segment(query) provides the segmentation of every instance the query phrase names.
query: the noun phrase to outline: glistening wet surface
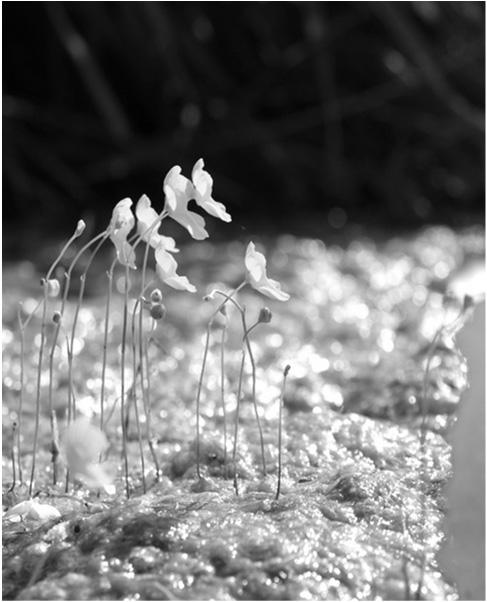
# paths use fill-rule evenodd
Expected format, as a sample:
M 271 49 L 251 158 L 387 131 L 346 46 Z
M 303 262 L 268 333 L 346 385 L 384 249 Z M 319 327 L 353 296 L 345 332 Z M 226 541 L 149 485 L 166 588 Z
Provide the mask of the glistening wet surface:
M 125 485 L 121 469 L 119 412 L 121 304 L 114 305 L 108 370 L 106 431 L 110 441 L 109 462 L 117 474 L 115 496 L 89 491 L 77 483 L 65 497 L 63 486 L 51 486 L 48 408 L 42 420 L 36 491 L 39 499 L 58 508 L 62 517 L 46 523 L 4 521 L 3 593 L 5 599 L 294 599 L 414 599 L 420 582 L 422 599 L 456 599 L 456 588 L 443 577 L 435 557 L 442 541 L 443 487 L 451 475 L 450 449 L 444 438 L 467 383 L 467 366 L 452 341 L 444 340 L 431 361 L 426 444 L 420 447 L 421 403 L 424 370 L 434 333 L 460 313 L 463 299 L 443 297 L 450 281 L 469 261 L 483 256 L 484 237 L 480 228 L 457 233 L 442 227 L 379 244 L 361 239 L 345 247 L 325 245 L 322 241 L 284 236 L 267 245 L 268 271 L 292 296 L 286 304 L 269 300 L 248 289 L 238 295 L 252 324 L 265 304 L 273 311 L 272 322 L 258 326 L 250 335 L 257 369 L 257 397 L 265 445 L 267 476 L 263 478 L 260 441 L 251 398 L 250 365 L 246 368 L 240 416 L 237 462 L 239 496 L 233 489 L 231 452 L 242 339 L 239 316 L 230 307 L 225 362 L 225 402 L 228 433 L 227 466 L 225 460 L 220 384 L 220 331 L 213 330 L 201 403 L 201 452 L 203 481 L 196 481 L 195 401 L 207 319 L 216 305 L 200 299 L 215 287 L 228 290 L 242 281 L 244 246 L 238 242 L 219 246 L 200 242 L 180 251 L 187 263 L 181 271 L 199 286 L 199 295 L 173 293 L 165 299 L 167 319 L 155 329 L 150 347 L 151 399 L 156 452 L 163 475 L 157 483 L 148 445 L 144 444 L 147 492 L 143 493 L 133 408 L 129 426 L 130 500 L 124 499 Z M 15 419 L 19 390 L 19 344 L 15 329 L 16 302 L 23 297 L 26 309 L 35 302 L 37 276 L 30 265 L 7 267 L 4 274 L 4 508 L 27 496 L 24 484 L 10 492 L 11 419 Z M 105 282 L 102 270 L 92 275 L 91 295 L 82 306 L 74 349 L 77 410 L 98 421 Z M 30 449 L 39 323 L 32 324 L 27 354 L 28 377 L 24 403 L 22 463 L 27 474 L 32 460 Z M 280 497 L 276 501 L 278 412 L 283 367 L 291 366 L 284 398 L 283 477 Z M 61 428 L 65 420 L 67 360 L 63 349 L 56 352 L 55 403 Z M 129 385 L 134 372 L 128 360 L 126 374 Z

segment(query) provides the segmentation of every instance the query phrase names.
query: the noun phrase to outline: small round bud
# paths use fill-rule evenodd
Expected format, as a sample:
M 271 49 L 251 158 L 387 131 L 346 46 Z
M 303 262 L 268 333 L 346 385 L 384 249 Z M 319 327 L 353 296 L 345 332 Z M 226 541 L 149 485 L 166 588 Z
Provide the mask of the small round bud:
M 285 366 L 284 371 L 283 373 L 286 378 L 288 374 L 291 368 L 291 367 L 289 364 Z
M 162 292 L 158 288 L 153 290 L 150 296 L 151 301 L 155 304 L 160 304 L 162 301 Z
M 53 323 L 58 324 L 61 322 L 61 318 L 62 318 L 61 314 L 59 311 L 55 311 L 52 317 L 52 319 Z
M 151 306 L 150 313 L 151 317 L 155 320 L 158 320 L 163 319 L 166 313 L 166 309 L 165 306 L 161 303 L 156 303 Z
M 53 297 L 53 298 L 58 296 L 60 292 L 60 284 L 58 280 L 56 279 L 49 279 L 47 282 L 47 292 L 49 297 Z M 44 282 L 46 285 L 45 281 Z
M 260 311 L 258 319 L 259 324 L 260 323 L 267 323 L 271 322 L 272 318 L 272 314 L 271 310 L 267 307 L 263 307 Z
M 84 231 L 86 227 L 86 222 L 85 224 L 84 220 L 80 219 L 77 224 L 77 226 L 75 232 L 75 236 L 79 237 Z
M 472 296 L 468 294 L 467 293 L 464 297 L 463 307 L 464 311 L 466 311 L 470 309 L 470 308 L 474 306 L 474 300 Z

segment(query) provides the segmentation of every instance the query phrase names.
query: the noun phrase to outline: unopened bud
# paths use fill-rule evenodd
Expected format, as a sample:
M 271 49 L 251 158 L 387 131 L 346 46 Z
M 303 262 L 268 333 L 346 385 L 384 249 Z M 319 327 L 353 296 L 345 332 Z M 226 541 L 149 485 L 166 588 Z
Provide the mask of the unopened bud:
M 161 293 L 160 289 L 154 289 L 151 294 L 150 297 L 151 301 L 155 304 L 160 304 L 162 301 L 162 291 Z
M 150 313 L 151 317 L 155 320 L 158 320 L 163 319 L 166 313 L 166 309 L 165 306 L 161 303 L 156 303 L 151 306 Z
M 470 308 L 474 306 L 474 300 L 472 296 L 468 294 L 467 293 L 464 297 L 464 301 L 463 306 L 464 311 L 468 311 Z
M 86 227 L 86 222 L 85 224 L 84 220 L 80 219 L 77 224 L 77 226 L 75 232 L 75 236 L 79 237 L 84 231 Z
M 284 377 L 288 377 L 287 376 L 291 368 L 291 367 L 289 364 L 285 366 L 284 370 L 283 374 L 284 372 Z
M 52 321 L 56 324 L 59 324 L 61 321 L 61 317 L 62 317 L 60 312 L 58 311 L 54 312 L 54 313 L 52 317 Z
M 47 290 L 48 296 L 53 298 L 58 296 L 60 292 L 60 284 L 58 280 L 56 279 L 49 279 L 42 284 L 47 285 Z
M 260 311 L 258 319 L 259 324 L 260 323 L 267 323 L 271 322 L 272 318 L 272 314 L 271 310 L 267 307 L 263 307 Z

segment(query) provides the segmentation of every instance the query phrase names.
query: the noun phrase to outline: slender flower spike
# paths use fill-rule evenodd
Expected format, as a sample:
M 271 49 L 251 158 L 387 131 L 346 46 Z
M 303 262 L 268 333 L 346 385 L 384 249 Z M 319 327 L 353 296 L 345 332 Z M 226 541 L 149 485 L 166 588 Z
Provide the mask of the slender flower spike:
M 187 277 L 178 275 L 176 272 L 178 266 L 176 261 L 164 246 L 162 243 L 155 251 L 156 267 L 156 272 L 161 280 L 173 288 L 180 290 L 185 290 L 192 293 L 196 292 L 196 288 L 188 281 Z
M 225 206 L 221 203 L 215 201 L 212 197 L 213 180 L 210 174 L 204 170 L 204 163 L 203 159 L 199 159 L 195 164 L 192 171 L 192 180 L 195 190 L 195 202 L 209 214 L 226 222 L 230 222 L 232 218 L 227 212 Z
M 197 240 L 202 240 L 208 237 L 209 235 L 205 228 L 205 222 L 202 217 L 187 208 L 189 201 L 195 197 L 195 190 L 191 181 L 182 175 L 180 166 L 175 166 L 170 169 L 165 178 L 163 187 L 166 200 L 165 205 L 165 209 L 172 218 L 186 228 L 191 236 Z
M 156 211 L 152 208 L 150 199 L 146 194 L 142 195 L 137 203 L 135 212 L 138 221 L 137 226 L 137 231 L 144 241 L 148 242 L 153 248 L 157 248 L 160 244 L 164 244 L 165 249 L 171 252 L 180 252 L 176 247 L 176 241 L 171 237 L 167 237 L 158 233 L 160 225 L 154 225 L 159 217 Z
M 257 291 L 271 298 L 281 301 L 287 301 L 290 297 L 288 294 L 281 290 L 281 286 L 278 282 L 267 277 L 266 270 L 266 259 L 264 255 L 256 250 L 253 242 L 250 242 L 246 250 L 245 263 L 247 273 L 246 276 L 247 282 Z
M 135 224 L 135 218 L 130 207 L 132 206 L 132 200 L 129 198 L 125 198 L 118 203 L 114 208 L 109 226 L 110 238 L 115 246 L 119 262 L 124 265 L 136 270 L 135 259 L 135 253 L 131 246 L 127 241 L 127 237 Z

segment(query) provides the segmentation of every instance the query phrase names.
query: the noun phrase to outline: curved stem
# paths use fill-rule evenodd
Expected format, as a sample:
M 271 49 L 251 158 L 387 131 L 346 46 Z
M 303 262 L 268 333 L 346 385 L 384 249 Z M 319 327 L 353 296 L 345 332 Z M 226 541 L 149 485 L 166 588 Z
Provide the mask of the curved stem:
M 249 328 L 247 328 L 245 317 L 245 310 L 240 305 L 240 304 L 221 291 L 217 290 L 215 292 L 225 297 L 227 301 L 231 301 L 239 311 L 241 316 L 244 335 L 244 340 L 248 351 L 252 369 L 252 398 L 256 420 L 259 432 L 263 470 L 263 476 L 267 475 L 263 434 L 256 399 L 256 369 L 255 362 L 248 334 L 261 322 L 258 321 Z
M 43 288 L 43 300 L 42 298 L 43 309 L 41 327 L 41 338 L 39 352 L 37 371 L 37 380 L 36 401 L 35 405 L 36 409 L 36 414 L 34 431 L 33 450 L 33 455 L 31 473 L 29 487 L 29 496 L 32 495 L 33 484 L 35 476 L 35 472 L 37 448 L 39 426 L 40 410 L 40 391 L 42 368 L 42 363 L 44 350 L 45 338 L 48 295 L 48 281 L 54 270 L 73 241 L 81 235 L 82 231 L 77 227 L 74 233 L 65 244 L 55 260 L 51 265 L 45 277 L 42 282 Z

